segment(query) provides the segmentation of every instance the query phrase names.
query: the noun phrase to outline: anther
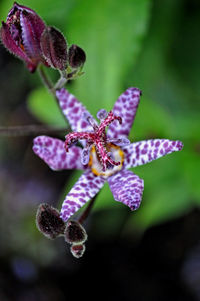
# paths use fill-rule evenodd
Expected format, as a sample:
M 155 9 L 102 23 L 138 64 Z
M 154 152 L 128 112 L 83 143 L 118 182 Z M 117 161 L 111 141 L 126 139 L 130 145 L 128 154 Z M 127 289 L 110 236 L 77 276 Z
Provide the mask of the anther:
M 98 126 L 96 122 L 92 116 L 87 112 L 83 112 L 82 117 L 85 121 L 87 121 L 93 128 L 95 132 L 98 128 Z
M 86 147 L 88 148 L 84 148 L 82 151 L 81 156 L 81 162 L 83 165 L 87 165 L 89 161 L 90 151 L 90 147 Z
M 114 138 L 112 139 L 108 139 L 108 142 L 112 143 L 119 146 L 125 146 L 130 144 L 130 140 L 127 138 Z
M 99 110 L 97 114 L 97 118 L 101 121 L 105 119 L 106 118 L 108 114 L 106 110 L 104 109 L 100 109 L 102 110 Z

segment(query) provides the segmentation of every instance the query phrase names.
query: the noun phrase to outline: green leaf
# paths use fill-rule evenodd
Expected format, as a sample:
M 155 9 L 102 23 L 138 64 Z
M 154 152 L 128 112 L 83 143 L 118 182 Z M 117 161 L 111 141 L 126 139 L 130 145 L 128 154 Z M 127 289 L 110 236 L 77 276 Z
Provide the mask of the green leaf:
M 70 10 L 73 4 L 73 0 L 64 1 L 66 0 L 56 0 L 58 1 L 50 0 L 27 0 L 25 1 L 20 1 L 19 5 L 25 5 L 23 6 L 29 7 L 35 11 L 45 22 L 50 23 L 49 25 L 60 26 L 63 28 L 68 16 L 69 13 L 70 15 Z M 0 18 L 5 21 L 9 10 L 12 8 L 14 0 L 1 0 L 0 7 Z
M 170 138 L 169 135 L 169 130 L 172 124 L 172 119 L 169 113 L 166 111 L 164 109 L 161 105 L 157 104 L 150 99 L 148 99 L 142 96 L 132 130 L 131 129 L 130 138 L 134 137 L 134 140 L 142 140 L 146 138 L 159 138 L 166 137 Z M 133 141 L 133 139 L 130 140 Z
M 87 60 L 84 68 L 85 74 L 83 77 L 77 80 L 72 88 L 81 101 L 87 104 L 92 114 L 96 114 L 98 109 L 103 108 L 110 110 L 114 102 L 124 89 L 124 83 L 128 72 L 133 66 L 136 60 L 141 47 L 143 38 L 146 31 L 149 14 L 150 4 L 150 0 L 125 0 L 122 2 L 118 0 L 110 0 L 96 1 L 90 0 L 84 1 L 78 0 L 71 12 L 66 30 L 66 34 L 69 38 L 69 42 L 77 44 L 85 50 L 87 56 Z
M 199 177 L 200 161 L 200 157 L 198 147 L 199 149 L 199 144 L 196 145 L 196 152 L 195 149 L 195 143 L 193 151 L 189 149 L 186 145 L 185 148 L 184 152 L 182 152 L 180 159 L 181 159 L 182 167 L 182 171 L 185 181 L 185 185 L 189 186 L 190 195 L 190 199 L 193 203 L 196 202 L 199 206 L 200 204 L 200 192 Z
M 187 212 L 194 206 L 194 202 L 192 200 L 189 186 L 186 182 L 183 173 L 182 175 L 180 153 L 174 153 L 166 157 L 146 165 L 135 168 L 134 172 L 144 179 L 144 191 L 142 203 L 140 207 L 130 218 L 126 226 L 127 227 L 136 225 L 143 230 L 153 225 L 178 217 Z

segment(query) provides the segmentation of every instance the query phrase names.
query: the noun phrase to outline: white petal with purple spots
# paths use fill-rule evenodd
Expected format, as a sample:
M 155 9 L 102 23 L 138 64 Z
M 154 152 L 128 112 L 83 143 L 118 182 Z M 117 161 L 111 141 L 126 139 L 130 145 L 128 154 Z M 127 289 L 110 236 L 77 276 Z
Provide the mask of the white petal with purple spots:
M 39 136 L 34 139 L 33 144 L 33 150 L 40 158 L 44 160 L 46 164 L 48 164 L 50 168 L 54 170 L 71 169 L 84 169 L 83 165 L 81 163 L 81 157 L 82 149 L 79 147 L 73 146 L 70 148 L 68 153 L 67 154 L 64 147 L 64 143 L 62 140 L 45 136 Z
M 133 143 L 127 146 L 123 147 L 124 155 L 125 153 L 124 167 L 127 168 L 135 167 L 141 165 L 145 164 L 175 151 L 179 151 L 182 149 L 183 145 L 181 141 L 173 141 L 166 139 L 152 139 L 150 140 L 146 140 Z
M 132 172 L 127 170 L 123 170 L 119 172 L 108 178 L 108 182 L 111 190 L 113 194 L 115 200 L 121 202 L 126 205 L 130 207 L 131 210 L 135 210 L 139 208 L 141 202 L 143 190 L 144 188 L 144 183 L 142 179 L 141 179 L 136 175 Z
M 112 110 L 114 115 L 119 116 L 122 118 L 122 124 L 120 124 L 116 121 L 113 122 L 110 126 L 107 133 L 108 138 L 113 138 L 128 137 L 130 131 L 136 114 L 137 109 L 140 99 L 141 91 L 137 88 L 128 88 L 118 99 L 115 104 L 113 110 Z
M 74 95 L 70 94 L 65 88 L 56 91 L 56 95 L 59 101 L 59 104 L 63 112 L 71 127 L 74 132 L 89 132 L 93 131 L 93 127 L 88 123 L 84 117 L 84 114 L 88 116 L 90 115 L 92 119 L 93 118 L 91 115 L 81 103 L 76 99 Z
M 77 182 L 70 191 L 66 197 L 62 205 L 61 212 L 61 218 L 65 221 L 67 221 L 70 216 L 72 215 L 82 207 L 85 203 L 91 199 L 97 194 L 104 184 L 105 182 L 105 178 L 99 176 L 95 176 L 91 171 L 92 170 L 87 170 L 79 179 Z

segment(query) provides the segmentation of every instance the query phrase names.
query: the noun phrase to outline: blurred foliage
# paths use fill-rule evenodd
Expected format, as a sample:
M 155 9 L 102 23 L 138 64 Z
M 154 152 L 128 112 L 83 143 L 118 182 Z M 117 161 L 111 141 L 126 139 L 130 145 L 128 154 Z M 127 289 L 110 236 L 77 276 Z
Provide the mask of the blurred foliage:
M 85 0 L 59 0 L 55 1 L 51 0 L 27 0 L 20 3 L 29 6 L 37 11 L 48 24 L 55 25 L 63 31 L 69 43 L 75 43 L 82 47 L 87 55 L 87 60 L 84 68 L 85 74 L 79 79 L 69 84 L 68 89 L 95 115 L 100 108 L 111 109 L 118 96 L 129 86 L 137 86 L 144 92 L 131 135 L 132 141 L 154 138 L 165 138 L 182 140 L 185 146 L 182 152 L 173 154 L 144 166 L 133 169 L 145 182 L 145 187 L 143 201 L 140 209 L 136 212 L 129 214 L 125 227 L 130 230 L 133 226 L 143 229 L 152 225 L 181 215 L 200 203 L 199 171 L 200 165 L 200 120 L 199 116 L 200 102 L 200 78 L 199 74 L 200 66 L 200 41 L 199 37 L 200 12 L 192 13 L 195 6 L 200 7 L 196 1 L 172 0 L 155 1 L 145 0 L 105 0 L 101 1 Z M 63 126 L 65 122 L 50 94 L 42 87 L 37 85 L 29 95 L 28 104 L 29 109 L 40 121 L 51 124 Z M 115 203 L 107 183 L 98 196 L 95 206 L 98 210 L 106 208 L 113 210 L 114 206 L 121 209 L 124 205 Z M 12 1 L 2 0 L 0 4 L 0 17 L 5 20 L 8 10 L 12 5 Z M 70 190 L 81 172 L 74 171 L 67 182 L 64 194 Z

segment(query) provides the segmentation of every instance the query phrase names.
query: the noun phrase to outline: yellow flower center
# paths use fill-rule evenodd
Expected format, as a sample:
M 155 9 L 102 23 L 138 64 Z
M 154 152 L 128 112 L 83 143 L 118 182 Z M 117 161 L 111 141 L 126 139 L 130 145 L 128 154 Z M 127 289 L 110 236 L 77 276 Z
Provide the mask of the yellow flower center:
M 108 143 L 106 147 L 108 152 L 110 152 L 114 161 L 119 162 L 120 162 L 120 165 L 116 166 L 113 166 L 109 169 L 108 167 L 105 172 L 103 171 L 102 170 L 102 166 L 100 162 L 94 145 L 91 148 L 90 152 L 90 156 L 88 166 L 91 167 L 92 172 L 96 175 L 99 176 L 101 176 L 108 177 L 121 170 L 123 165 L 124 159 L 124 153 L 119 146 L 117 146 L 111 143 Z

